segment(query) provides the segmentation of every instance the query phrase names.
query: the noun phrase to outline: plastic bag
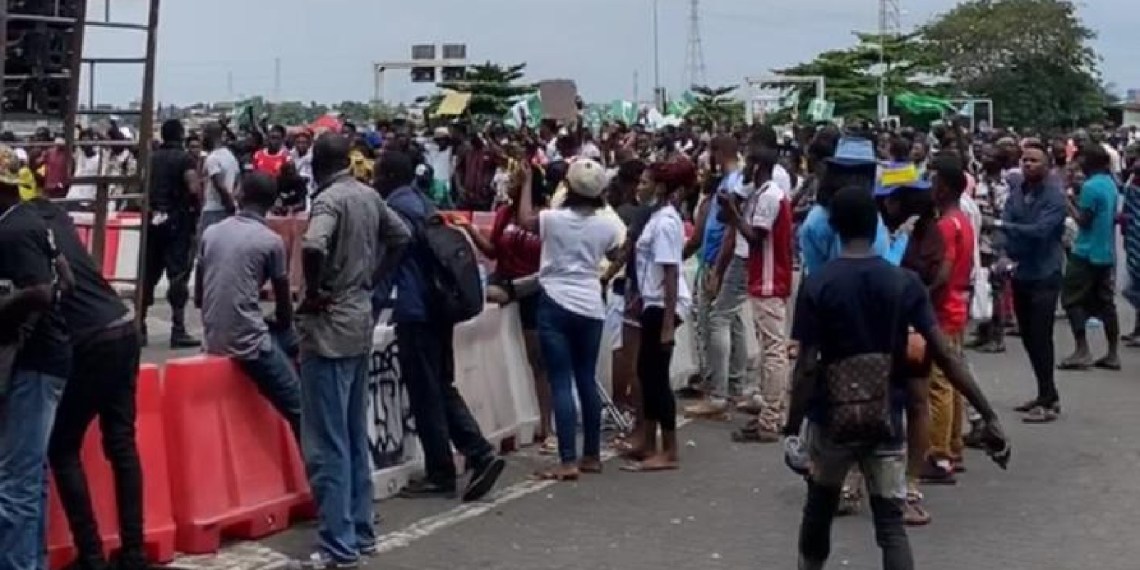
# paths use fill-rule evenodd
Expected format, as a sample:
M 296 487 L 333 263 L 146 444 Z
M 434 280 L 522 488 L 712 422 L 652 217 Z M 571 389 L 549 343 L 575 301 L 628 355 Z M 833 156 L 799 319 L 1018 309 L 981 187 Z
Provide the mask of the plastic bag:
M 970 307 L 970 317 L 975 320 L 984 321 L 991 319 L 993 315 L 993 290 L 990 280 L 990 271 L 985 268 L 979 268 L 976 272 L 974 280 L 973 291 Z

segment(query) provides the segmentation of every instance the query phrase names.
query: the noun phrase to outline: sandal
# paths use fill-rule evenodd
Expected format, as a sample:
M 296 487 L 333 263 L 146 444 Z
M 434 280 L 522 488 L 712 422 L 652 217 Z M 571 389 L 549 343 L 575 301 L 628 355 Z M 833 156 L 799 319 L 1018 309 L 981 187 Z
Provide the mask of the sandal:
M 924 526 L 930 524 L 932 517 L 929 512 L 925 510 L 922 503 L 923 497 L 917 493 L 908 493 L 904 506 L 903 513 L 904 524 L 907 526 Z
M 1114 356 L 1106 356 L 1096 360 L 1093 364 L 1094 367 L 1099 369 L 1113 371 L 1120 371 L 1122 368 L 1119 358 Z
M 1084 371 L 1089 369 L 1092 367 L 1093 363 L 1089 357 L 1070 357 L 1065 359 L 1057 365 L 1057 370 L 1068 371 Z
M 841 495 L 841 499 L 836 511 L 836 516 L 847 516 L 857 514 L 861 508 L 862 502 L 862 492 L 859 488 L 855 488 L 844 486 Z
M 541 444 L 538 451 L 540 455 L 554 455 L 558 453 L 558 442 L 556 437 L 552 436 L 548 436 Z
M 540 481 L 569 482 L 577 481 L 580 476 L 580 471 L 576 468 L 570 468 L 556 467 L 551 469 L 537 472 L 532 475 L 534 479 Z
M 679 464 L 675 461 L 664 460 L 657 457 L 649 457 L 651 458 L 638 462 L 633 462 L 625 465 L 620 468 L 623 471 L 632 473 L 653 472 L 670 471 L 679 469 Z

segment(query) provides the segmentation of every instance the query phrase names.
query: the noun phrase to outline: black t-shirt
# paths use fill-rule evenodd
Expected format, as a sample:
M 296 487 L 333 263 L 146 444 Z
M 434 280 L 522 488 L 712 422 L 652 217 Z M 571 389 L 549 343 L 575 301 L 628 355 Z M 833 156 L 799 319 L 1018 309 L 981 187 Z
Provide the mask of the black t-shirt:
M 101 273 L 81 241 L 69 215 L 62 208 L 46 200 L 38 199 L 30 203 L 35 207 L 54 236 L 56 248 L 68 263 L 74 275 L 75 283 L 73 289 L 62 295 L 60 309 L 69 328 L 73 345 L 80 346 L 91 337 L 127 314 L 127 308 Z
M 914 272 L 894 266 L 879 256 L 865 258 L 836 258 L 808 276 L 797 299 L 791 337 L 805 346 L 818 347 L 823 367 L 861 354 L 893 354 L 895 366 L 892 381 L 895 387 L 895 411 L 900 421 L 906 392 L 906 350 L 909 326 L 928 337 L 937 327 L 933 308 L 924 285 Z M 817 420 L 821 419 L 826 402 L 814 401 L 808 416 Z
M 0 281 L 9 281 L 16 289 L 53 284 L 55 279 L 54 260 L 57 254 L 51 235 L 43 221 L 32 206 L 23 204 L 13 207 L 0 221 Z M 40 315 L 34 328 L 24 341 L 24 345 L 16 359 L 16 368 L 35 371 L 66 379 L 70 373 L 70 342 L 65 323 L 57 303 L 45 313 Z
M 189 214 L 191 207 L 191 189 L 186 185 L 185 174 L 188 170 L 197 170 L 197 160 L 185 149 L 179 145 L 164 145 L 154 152 L 151 159 L 152 169 L 150 180 L 150 206 L 153 211 L 175 214 Z

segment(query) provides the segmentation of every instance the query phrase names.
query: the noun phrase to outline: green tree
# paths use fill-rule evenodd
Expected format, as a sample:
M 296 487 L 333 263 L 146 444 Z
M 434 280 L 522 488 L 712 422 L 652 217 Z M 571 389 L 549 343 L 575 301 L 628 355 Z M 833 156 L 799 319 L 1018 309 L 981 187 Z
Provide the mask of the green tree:
M 1099 57 L 1090 44 L 1096 34 L 1084 25 L 1079 17 L 1075 3 L 1068 0 L 968 0 L 919 29 L 929 57 L 941 63 L 943 75 L 962 92 L 993 99 L 996 122 L 1016 126 L 1046 128 L 1064 126 L 1100 118 L 1108 95 L 1098 70 Z
M 949 88 L 936 72 L 937 64 L 926 50 L 917 34 L 884 37 L 880 48 L 880 36 L 876 34 L 856 34 L 857 44 L 849 48 L 822 52 L 811 61 L 775 71 L 778 75 L 795 76 L 823 76 L 826 81 L 826 98 L 835 103 L 835 116 L 853 119 L 867 119 L 876 117 L 881 74 L 888 97 L 907 91 L 924 95 L 945 96 Z M 798 94 L 799 104 L 796 111 L 802 115 L 811 99 L 818 96 L 813 87 L 796 83 L 784 84 Z
M 466 112 L 478 117 L 499 119 L 505 115 L 518 98 L 531 93 L 536 89 L 535 85 L 522 83 L 525 73 L 526 63 L 506 66 L 488 62 L 470 66 L 461 80 L 440 82 L 438 88 L 468 93 L 472 96 Z M 440 98 L 436 98 L 430 108 L 431 112 L 437 107 Z
M 724 86 L 715 88 L 707 86 L 694 86 L 691 90 L 695 98 L 692 102 L 692 106 L 686 114 L 686 118 L 707 126 L 730 125 L 739 123 L 744 119 L 745 105 L 734 96 L 737 86 Z

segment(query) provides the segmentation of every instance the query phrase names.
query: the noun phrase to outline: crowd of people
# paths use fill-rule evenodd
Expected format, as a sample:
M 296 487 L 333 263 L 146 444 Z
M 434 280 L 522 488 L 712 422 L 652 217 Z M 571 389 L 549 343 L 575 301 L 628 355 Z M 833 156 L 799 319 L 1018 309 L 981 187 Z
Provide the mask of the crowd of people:
M 180 121 L 166 121 L 151 159 L 145 289 L 148 307 L 164 274 L 173 317 L 172 348 L 199 346 L 184 325 L 187 304 L 201 310 L 205 353 L 233 358 L 290 425 L 301 446 L 318 513 L 317 547 L 303 568 L 350 568 L 377 551 L 366 421 L 368 360 L 374 328 L 383 315 L 394 325 L 400 368 L 424 456 L 425 473 L 400 492 L 401 497 L 486 497 L 505 468 L 455 386 L 453 330 L 459 321 L 446 285 L 465 269 L 439 253 L 447 232 L 462 232 L 494 266 L 485 283 L 488 302 L 517 305 L 540 408 L 539 444 L 558 459 L 535 477 L 566 482 L 603 471 L 603 446 L 616 448 L 630 473 L 679 469 L 678 407 L 670 370 L 680 326 L 693 326 L 698 369 L 687 390 L 698 398 L 680 413 L 703 421 L 748 417 L 732 436 L 736 442 L 783 443 L 787 465 L 807 481 L 799 542 L 800 569 L 822 568 L 829 556 L 831 519 L 869 503 L 886 569 L 914 568 L 904 526 L 931 523 L 920 485 L 957 483 L 967 446 L 979 447 L 1004 467 L 1011 449 L 995 412 L 965 366 L 965 348 L 1002 353 L 1006 335 L 1020 334 L 1036 381 L 1036 393 L 1017 409 L 1026 423 L 1052 423 L 1062 411 L 1054 370 L 1121 369 L 1119 344 L 1140 345 L 1140 330 L 1122 336 L 1115 302 L 1118 227 L 1122 231 L 1130 280 L 1124 297 L 1140 307 L 1140 163 L 1133 149 L 1118 149 L 1099 127 L 1045 139 L 1006 132 L 974 133 L 951 122 L 929 132 L 824 125 L 780 133 L 766 124 L 705 130 L 689 123 L 652 133 L 640 125 L 604 125 L 599 132 L 545 120 L 536 131 L 456 123 L 417 134 L 405 121 L 324 133 L 266 125 L 237 132 L 218 122 L 189 135 Z M 89 205 L 89 190 L 66 183 L 101 152 L 124 171 L 136 167 L 114 146 L 70 158 L 56 145 L 31 155 L 0 147 L 0 553 L 0 567 L 43 568 L 45 460 L 51 463 L 79 553 L 77 569 L 107 568 L 79 458 L 85 428 L 98 417 L 115 475 L 122 543 L 117 568 L 143 568 L 142 479 L 134 433 L 134 394 L 140 348 L 147 340 L 91 259 L 65 210 L 48 198 Z M 266 220 L 306 213 L 300 259 L 303 286 L 297 299 L 291 295 L 287 246 Z M 1070 324 L 1077 350 L 1056 364 L 1053 327 L 1059 304 Z M 603 442 L 603 399 L 610 396 L 634 429 Z M 443 213 L 448 209 L 495 212 L 489 233 Z M 604 395 L 595 375 L 600 351 L 613 351 L 613 389 Z M 1094 359 L 1086 336 L 1092 322 L 1107 335 L 1107 355 Z M 274 313 L 262 314 L 260 293 L 268 285 L 273 291 Z M 760 349 L 757 363 L 748 359 L 749 330 Z M 451 447 L 463 454 L 466 473 L 457 470 Z

